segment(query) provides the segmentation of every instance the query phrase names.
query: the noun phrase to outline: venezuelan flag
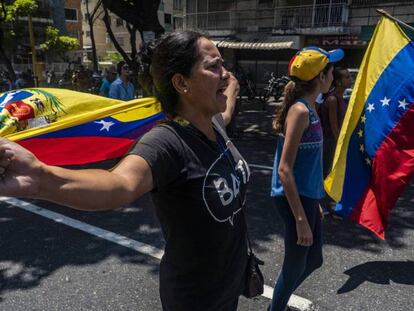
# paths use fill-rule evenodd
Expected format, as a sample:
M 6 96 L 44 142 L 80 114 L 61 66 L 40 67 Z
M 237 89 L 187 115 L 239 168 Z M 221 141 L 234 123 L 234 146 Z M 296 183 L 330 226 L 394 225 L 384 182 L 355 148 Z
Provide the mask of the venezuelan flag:
M 340 134 L 334 158 L 332 171 L 325 181 L 325 190 L 337 203 L 336 211 L 344 217 L 357 222 L 366 227 L 383 239 L 388 217 L 397 200 L 414 173 L 414 44 L 401 29 L 397 23 L 386 17 L 382 17 L 375 30 L 362 62 Z
M 48 164 L 55 165 L 79 165 L 116 158 L 125 154 L 134 141 L 154 126 L 157 121 L 164 118 L 160 105 L 155 98 L 144 98 L 126 102 L 84 93 L 61 89 L 34 88 L 7 92 L 0 95 L 0 135 L 17 142 L 34 153 L 41 160 Z

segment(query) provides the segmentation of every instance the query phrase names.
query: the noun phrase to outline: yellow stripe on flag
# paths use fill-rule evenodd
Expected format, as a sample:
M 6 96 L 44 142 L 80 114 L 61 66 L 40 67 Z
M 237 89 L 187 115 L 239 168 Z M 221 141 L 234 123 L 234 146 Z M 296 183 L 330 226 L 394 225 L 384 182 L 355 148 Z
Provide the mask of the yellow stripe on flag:
M 400 28 L 397 23 L 386 17 L 382 17 L 378 23 L 363 59 L 355 84 L 346 113 L 340 133 L 334 157 L 332 170 L 324 182 L 325 189 L 331 198 L 338 202 L 341 198 L 345 176 L 348 147 L 351 136 L 358 122 L 365 105 L 365 103 L 376 82 L 385 69 L 393 59 L 410 40 Z

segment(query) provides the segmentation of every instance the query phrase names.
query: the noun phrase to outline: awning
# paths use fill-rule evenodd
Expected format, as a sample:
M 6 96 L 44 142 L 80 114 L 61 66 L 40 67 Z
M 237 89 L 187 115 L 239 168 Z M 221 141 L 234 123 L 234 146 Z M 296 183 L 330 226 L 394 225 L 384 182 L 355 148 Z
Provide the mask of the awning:
M 217 47 L 221 48 L 238 49 L 261 50 L 270 50 L 291 49 L 295 42 L 293 41 L 279 41 L 273 42 L 269 40 L 259 41 L 241 41 L 239 42 L 223 40 L 217 41 L 213 40 L 213 42 Z

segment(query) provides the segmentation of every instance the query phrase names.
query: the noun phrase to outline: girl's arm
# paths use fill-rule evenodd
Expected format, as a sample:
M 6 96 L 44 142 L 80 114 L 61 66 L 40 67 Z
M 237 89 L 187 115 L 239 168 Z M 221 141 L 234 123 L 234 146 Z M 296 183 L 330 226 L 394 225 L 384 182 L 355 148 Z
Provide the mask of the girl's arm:
M 115 168 L 110 171 L 95 169 L 72 170 L 48 165 L 40 161 L 30 152 L 19 145 L 0 137 L 0 172 L 1 176 L 0 183 L 0 195 L 18 197 L 40 198 L 77 209 L 90 211 L 114 209 L 128 204 L 153 188 L 153 182 L 151 170 L 147 162 L 141 157 L 134 155 L 126 156 Z
M 289 109 L 285 124 L 285 140 L 278 169 L 278 174 L 284 189 L 284 191 L 290 206 L 296 222 L 297 238 L 298 236 L 297 245 L 308 246 L 313 245 L 313 236 L 304 210 L 298 192 L 293 172 L 293 169 L 300 141 L 304 131 L 309 126 L 309 110 L 302 104 L 295 104 Z

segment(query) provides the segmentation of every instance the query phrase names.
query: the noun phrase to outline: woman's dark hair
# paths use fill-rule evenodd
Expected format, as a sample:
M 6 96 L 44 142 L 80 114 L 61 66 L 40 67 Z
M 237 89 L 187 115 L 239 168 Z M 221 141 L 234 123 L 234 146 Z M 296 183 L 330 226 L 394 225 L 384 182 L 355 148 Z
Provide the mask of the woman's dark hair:
M 192 31 L 184 31 L 170 33 L 166 35 L 153 44 L 145 47 L 141 57 L 141 73 L 139 77 L 140 83 L 143 87 L 145 92 L 150 95 L 154 95 L 161 102 L 162 110 L 170 116 L 175 116 L 178 100 L 178 95 L 171 81 L 173 76 L 178 73 L 186 77 L 190 76 L 192 68 L 198 59 L 199 53 L 197 43 L 200 38 L 209 38 L 206 35 Z
M 338 82 L 341 80 L 344 75 L 344 71 L 348 70 L 347 69 L 342 67 L 335 67 L 333 73 L 333 80 L 332 85 L 336 87 L 337 85 L 338 87 Z
M 301 97 L 310 92 L 314 89 L 315 85 L 315 81 L 319 78 L 319 73 L 315 78 L 309 81 L 304 81 L 299 79 L 295 77 L 291 77 L 291 79 L 285 87 L 284 92 L 285 96 L 281 107 L 277 107 L 274 114 L 275 115 L 272 123 L 274 130 L 278 133 L 283 133 L 284 125 L 288 112 L 291 106 Z M 328 63 L 322 71 L 322 73 L 327 74 L 329 69 L 333 67 L 332 63 Z

